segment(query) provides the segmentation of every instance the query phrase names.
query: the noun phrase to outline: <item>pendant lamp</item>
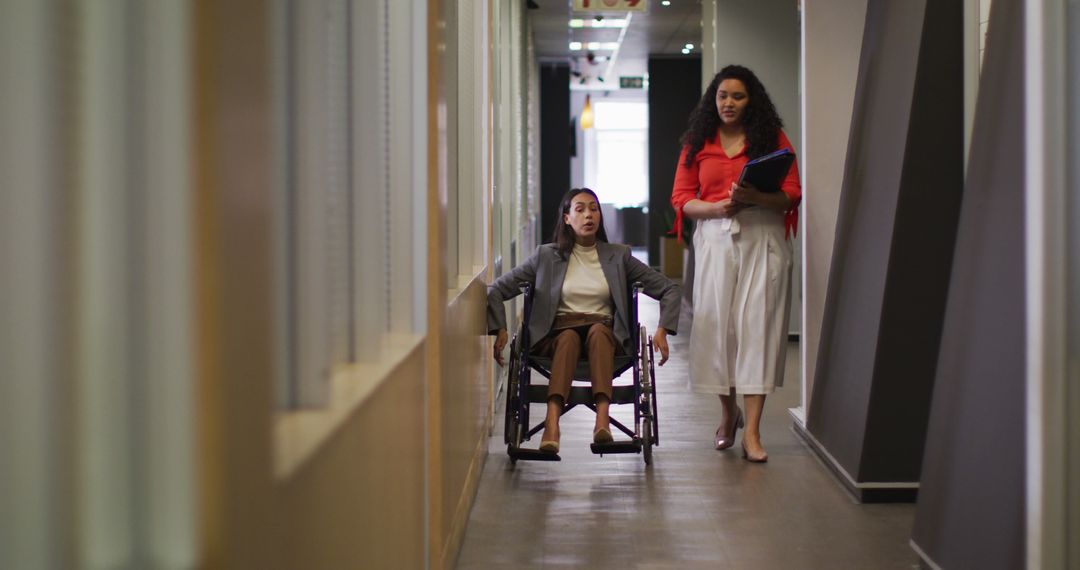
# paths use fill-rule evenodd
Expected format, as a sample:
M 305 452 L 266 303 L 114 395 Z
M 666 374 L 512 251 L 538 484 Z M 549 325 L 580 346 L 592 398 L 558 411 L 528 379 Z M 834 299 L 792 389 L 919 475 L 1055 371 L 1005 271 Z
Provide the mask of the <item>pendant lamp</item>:
M 593 110 L 591 104 L 590 96 L 586 95 L 585 104 L 580 117 L 580 125 L 581 129 L 586 130 L 592 128 L 594 120 Z

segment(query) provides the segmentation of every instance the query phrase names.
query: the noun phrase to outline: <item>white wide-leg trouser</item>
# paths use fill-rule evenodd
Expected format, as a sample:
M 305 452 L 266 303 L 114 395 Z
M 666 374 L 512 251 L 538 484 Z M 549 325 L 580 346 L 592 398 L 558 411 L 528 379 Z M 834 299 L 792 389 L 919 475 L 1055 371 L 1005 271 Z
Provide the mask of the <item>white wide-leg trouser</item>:
M 734 219 L 717 219 L 698 221 L 694 236 L 695 272 L 693 289 L 694 315 L 690 341 L 689 368 L 690 388 L 698 393 L 727 394 L 732 386 L 738 394 L 768 394 L 783 384 L 789 320 L 792 248 L 784 235 L 784 222 L 782 213 L 758 208 L 741 211 Z

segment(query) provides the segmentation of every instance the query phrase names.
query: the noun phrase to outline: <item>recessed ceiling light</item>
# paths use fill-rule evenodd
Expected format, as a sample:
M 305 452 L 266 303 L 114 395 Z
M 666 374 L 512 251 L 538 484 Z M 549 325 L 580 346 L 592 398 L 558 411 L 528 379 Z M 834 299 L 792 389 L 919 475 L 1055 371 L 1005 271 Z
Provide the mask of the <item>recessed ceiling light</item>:
M 586 20 L 580 19 L 573 19 L 569 20 L 568 24 L 570 28 L 625 28 L 628 22 L 624 19 L 609 19 L 605 18 L 600 20 L 590 19 Z
M 684 54 L 689 54 L 691 50 L 684 48 L 680 51 Z
M 572 51 L 578 51 L 582 49 L 582 43 L 580 42 L 570 42 L 569 45 L 569 49 Z
M 670 0 L 664 0 L 660 3 L 664 6 L 670 6 L 671 3 Z
M 593 26 L 595 27 L 618 28 L 623 28 L 627 25 L 625 19 L 606 19 L 599 21 L 594 21 Z
M 685 46 L 686 49 L 690 50 L 694 49 L 694 44 L 690 43 L 685 44 Z

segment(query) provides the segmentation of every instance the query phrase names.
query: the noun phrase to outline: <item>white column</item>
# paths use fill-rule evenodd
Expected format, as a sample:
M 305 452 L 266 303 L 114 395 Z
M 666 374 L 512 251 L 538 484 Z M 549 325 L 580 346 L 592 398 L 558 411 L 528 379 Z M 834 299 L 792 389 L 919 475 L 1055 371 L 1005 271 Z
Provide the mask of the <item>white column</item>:
M 716 19 L 717 9 L 716 4 L 717 0 L 702 0 L 701 4 L 702 8 L 702 92 L 706 90 L 713 77 L 718 70 L 717 65 L 717 56 Z
M 1027 341 L 1027 437 L 1026 441 L 1027 469 L 1027 559 L 1029 568 L 1064 568 L 1066 561 L 1066 435 L 1065 403 L 1066 361 L 1065 342 L 1067 301 L 1065 291 L 1065 273 L 1068 261 L 1066 246 L 1066 146 L 1065 65 L 1066 59 L 1065 0 L 1030 0 L 1024 3 L 1025 169 L 1025 197 Z
M 72 548 L 62 540 L 65 521 L 57 511 L 57 503 L 68 496 L 54 485 L 62 475 L 56 472 L 58 454 L 63 450 L 60 431 L 63 409 L 57 407 L 58 398 L 68 386 L 61 384 L 63 345 L 54 315 L 62 300 L 58 286 L 71 276 L 56 267 L 56 246 L 62 230 L 56 222 L 63 205 L 55 177 L 60 158 L 56 141 L 50 139 L 58 115 L 50 105 L 52 70 L 58 55 L 53 35 L 47 33 L 54 2 L 0 2 L 0 120 L 0 190 L 0 481 L 0 568 L 52 568 L 64 564 L 64 554 Z
M 804 419 L 809 410 L 831 261 L 837 214 L 843 178 L 866 11 L 867 0 L 831 0 L 827 2 L 803 2 L 802 7 L 802 130 L 803 134 L 801 163 L 804 195 L 800 231 L 803 243 L 803 312 L 800 348 L 802 352 L 802 410 L 797 416 Z
M 1065 455 L 1069 462 L 1065 467 L 1070 478 L 1066 481 L 1068 502 L 1066 528 L 1071 529 L 1080 528 L 1080 382 L 1077 377 L 1080 366 L 1080 255 L 1080 227 L 1073 222 L 1068 231 L 1066 250 L 1068 268 L 1066 301 L 1068 318 L 1066 355 L 1068 355 L 1066 384 L 1068 408 L 1066 415 Z M 1069 220 L 1080 219 L 1080 160 L 1075 159 L 1080 153 L 1080 0 L 1070 0 L 1066 6 L 1067 27 L 1066 38 L 1066 89 L 1067 97 L 1065 106 L 1068 111 L 1068 134 L 1066 154 L 1069 170 L 1067 174 L 1067 204 L 1066 215 Z M 1080 548 L 1069 546 L 1065 565 L 1070 568 L 1080 568 Z
M 366 0 L 353 7 L 351 15 L 352 103 L 352 159 L 354 246 L 353 278 L 356 285 L 356 296 L 351 308 L 357 328 L 354 351 L 359 361 L 373 361 L 379 356 L 383 334 L 388 330 L 390 299 L 389 274 L 389 242 L 390 230 L 389 197 L 389 178 L 390 120 L 388 109 L 390 72 L 386 0 Z
M 189 147 L 190 141 L 191 105 L 189 7 L 185 0 L 171 0 L 145 3 L 140 49 L 145 53 L 144 112 L 139 121 L 145 128 L 145 172 L 144 249 L 145 327 L 145 357 L 139 378 L 145 382 L 145 400 L 138 430 L 144 434 L 138 449 L 142 495 L 137 503 L 146 542 L 142 545 L 151 566 L 159 568 L 191 568 L 198 564 L 197 507 L 195 445 L 196 428 L 193 283 L 192 245 L 192 202 Z
M 120 568 L 135 563 L 133 504 L 132 419 L 132 352 L 133 291 L 128 279 L 131 256 L 131 207 L 128 184 L 132 166 L 127 160 L 132 122 L 129 118 L 128 82 L 132 71 L 128 55 L 132 52 L 128 32 L 129 17 L 125 3 L 85 0 L 79 4 L 81 48 L 80 131 L 80 176 L 77 203 L 79 238 L 77 281 L 78 339 L 76 366 L 79 427 L 78 431 L 80 519 L 79 532 L 83 562 L 90 568 Z

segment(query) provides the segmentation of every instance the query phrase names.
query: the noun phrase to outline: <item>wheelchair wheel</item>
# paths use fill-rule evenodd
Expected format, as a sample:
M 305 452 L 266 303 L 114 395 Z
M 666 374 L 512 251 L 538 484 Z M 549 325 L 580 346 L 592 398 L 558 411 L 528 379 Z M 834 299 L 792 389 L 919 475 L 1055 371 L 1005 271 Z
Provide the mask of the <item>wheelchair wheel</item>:
M 518 342 L 516 335 L 511 343 L 510 359 L 507 368 L 508 372 L 507 382 L 505 390 L 507 395 L 505 408 L 504 433 L 504 442 L 509 446 L 516 446 L 520 444 L 521 421 L 520 414 L 519 381 L 520 371 L 519 352 L 517 348 Z
M 653 429 L 652 422 L 648 417 L 642 420 L 642 446 L 643 458 L 646 465 L 650 465 L 653 463 L 652 450 L 653 443 L 652 430 Z
M 652 439 L 654 445 L 660 445 L 659 433 L 658 408 L 656 392 L 656 384 L 654 350 L 654 346 L 651 336 L 648 342 L 648 365 L 650 382 L 649 391 L 649 400 L 651 405 L 650 412 L 652 427 Z
M 641 398 L 639 404 L 641 418 L 641 429 L 640 434 L 643 456 L 646 465 L 652 465 L 652 449 L 655 439 L 654 396 L 655 392 L 654 383 L 654 370 L 652 366 L 651 341 L 647 335 L 645 327 L 643 325 L 640 330 L 641 348 L 639 356 L 640 360 L 640 366 Z
M 510 359 L 507 368 L 507 381 L 505 386 L 506 398 L 506 402 L 504 410 L 504 443 L 509 444 L 511 441 L 512 428 L 514 412 L 515 378 L 515 374 L 517 354 L 515 350 L 516 344 L 516 335 L 511 344 Z

